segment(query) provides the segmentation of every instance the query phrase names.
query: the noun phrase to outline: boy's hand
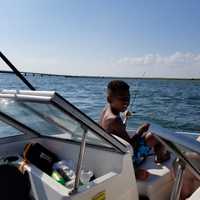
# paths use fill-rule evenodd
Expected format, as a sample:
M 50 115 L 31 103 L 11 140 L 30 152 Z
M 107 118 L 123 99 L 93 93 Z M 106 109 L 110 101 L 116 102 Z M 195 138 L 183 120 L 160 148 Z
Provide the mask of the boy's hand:
M 126 125 L 128 118 L 132 116 L 133 114 L 134 113 L 128 110 L 127 110 L 123 113 L 124 117 L 123 124 L 125 124 Z
M 127 118 L 131 117 L 133 114 L 131 111 L 127 110 L 124 112 L 124 116 Z
M 136 133 L 140 135 L 144 134 L 143 133 L 148 131 L 150 124 L 148 123 L 146 123 L 142 125 L 137 129 Z

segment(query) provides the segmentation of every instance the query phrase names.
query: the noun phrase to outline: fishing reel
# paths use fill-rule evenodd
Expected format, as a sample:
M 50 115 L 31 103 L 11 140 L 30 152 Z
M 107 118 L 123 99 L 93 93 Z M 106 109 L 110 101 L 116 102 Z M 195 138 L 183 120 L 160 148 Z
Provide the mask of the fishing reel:
M 127 109 L 124 113 L 123 111 L 123 124 L 125 124 L 126 125 L 129 118 L 133 116 L 135 112 L 133 111 L 131 111 Z

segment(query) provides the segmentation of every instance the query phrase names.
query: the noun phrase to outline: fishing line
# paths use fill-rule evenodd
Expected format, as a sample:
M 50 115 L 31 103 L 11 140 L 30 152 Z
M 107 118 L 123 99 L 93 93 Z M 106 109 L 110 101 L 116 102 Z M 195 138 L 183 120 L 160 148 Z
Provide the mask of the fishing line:
M 138 80 L 136 80 L 135 88 L 136 88 L 134 93 L 134 97 L 132 99 L 131 103 L 127 109 L 124 113 L 124 117 L 123 124 L 127 125 L 128 118 L 132 116 L 133 116 L 134 113 L 137 113 L 133 110 L 133 106 L 136 101 L 138 89 L 139 83 L 138 85 Z M 146 72 L 145 71 L 142 75 L 141 79 L 143 78 Z M 133 96 L 132 93 L 133 95 L 133 90 L 131 90 L 131 96 Z

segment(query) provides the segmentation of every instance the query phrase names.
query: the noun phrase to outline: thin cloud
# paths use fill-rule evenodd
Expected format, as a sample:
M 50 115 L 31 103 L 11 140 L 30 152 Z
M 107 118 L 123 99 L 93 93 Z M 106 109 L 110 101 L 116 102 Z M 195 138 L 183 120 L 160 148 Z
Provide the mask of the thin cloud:
M 187 66 L 200 66 L 200 54 L 188 53 L 177 52 L 173 54 L 168 56 L 162 56 L 159 54 L 148 54 L 143 56 L 137 57 L 126 57 L 120 58 L 117 62 L 117 63 L 122 65 L 139 66 L 178 66 L 182 67 Z

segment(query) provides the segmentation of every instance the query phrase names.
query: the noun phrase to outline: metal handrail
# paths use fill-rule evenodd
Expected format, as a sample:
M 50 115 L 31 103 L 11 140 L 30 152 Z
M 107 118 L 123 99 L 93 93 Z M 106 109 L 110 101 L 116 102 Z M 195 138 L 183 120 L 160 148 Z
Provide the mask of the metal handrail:
M 85 153 L 86 139 L 88 129 L 87 128 L 83 126 L 84 130 L 84 134 L 83 135 L 81 144 L 80 148 L 79 157 L 76 170 L 76 174 L 74 188 L 72 191 L 72 194 L 77 192 L 78 190 L 79 185 L 80 181 L 81 170 L 84 156 Z
M 176 177 L 172 190 L 171 197 L 170 195 L 170 200 L 179 200 L 180 198 L 181 190 L 183 183 L 183 176 L 185 168 L 185 165 L 181 160 L 177 159 L 176 162 L 178 164 L 177 168 Z

